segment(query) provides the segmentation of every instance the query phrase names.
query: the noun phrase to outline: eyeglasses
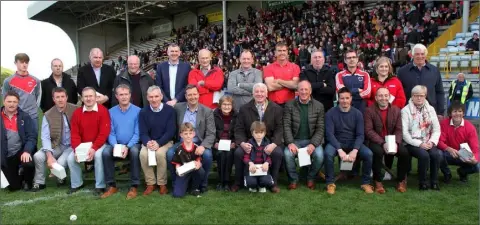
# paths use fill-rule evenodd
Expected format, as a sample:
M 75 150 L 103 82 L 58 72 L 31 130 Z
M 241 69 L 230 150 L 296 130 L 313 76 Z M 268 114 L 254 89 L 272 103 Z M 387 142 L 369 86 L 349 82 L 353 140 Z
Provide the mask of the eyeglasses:
M 425 95 L 414 95 L 411 97 L 418 98 L 423 98 L 427 96 Z

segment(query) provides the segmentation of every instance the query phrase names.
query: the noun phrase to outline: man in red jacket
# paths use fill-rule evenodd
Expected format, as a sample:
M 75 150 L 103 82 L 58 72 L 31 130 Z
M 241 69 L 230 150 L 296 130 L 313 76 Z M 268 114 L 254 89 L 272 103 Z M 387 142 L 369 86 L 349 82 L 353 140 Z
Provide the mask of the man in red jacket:
M 224 81 L 224 75 L 222 69 L 218 67 L 211 65 L 212 54 L 208 49 L 203 49 L 199 51 L 198 59 L 199 63 L 199 67 L 193 69 L 189 72 L 188 79 L 188 84 L 191 84 L 197 86 L 200 96 L 198 102 L 212 109 L 217 108 L 218 99 L 215 103 L 214 98 L 215 92 L 218 92 L 222 89 Z
M 444 159 L 440 167 L 441 170 L 444 175 L 444 182 L 449 183 L 452 178 L 451 172 L 448 165 L 455 165 L 459 166 L 457 172 L 461 182 L 468 182 L 467 174 L 478 173 L 480 169 L 479 157 L 479 146 L 477 133 L 473 124 L 467 120 L 464 119 L 465 107 L 462 103 L 454 101 L 448 110 L 449 118 L 444 119 L 441 123 L 441 134 L 438 145 L 438 149 L 443 150 Z M 468 146 L 471 150 L 473 156 L 469 158 L 460 157 L 459 150 L 461 149 L 460 144 L 468 144 Z
M 96 92 L 94 88 L 90 87 L 85 87 L 82 91 L 82 99 L 84 106 L 75 110 L 72 116 L 71 123 L 71 145 L 74 150 L 68 157 L 67 162 L 70 170 L 71 184 L 71 188 L 66 194 L 71 194 L 77 191 L 83 187 L 82 171 L 76 153 L 76 148 L 82 143 L 92 142 L 92 146 L 87 153 L 87 161 L 94 161 L 96 188 L 96 194 L 100 195 L 105 191 L 106 185 L 104 179 L 104 171 L 103 166 L 102 153 L 111 130 L 111 122 L 109 113 L 107 108 L 96 102 Z

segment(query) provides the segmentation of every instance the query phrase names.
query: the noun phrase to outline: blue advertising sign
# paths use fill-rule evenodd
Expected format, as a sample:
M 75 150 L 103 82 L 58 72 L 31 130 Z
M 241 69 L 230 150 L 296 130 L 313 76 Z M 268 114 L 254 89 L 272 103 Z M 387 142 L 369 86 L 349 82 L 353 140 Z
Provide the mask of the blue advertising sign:
M 473 97 L 466 102 L 466 111 L 465 118 L 470 119 L 480 119 L 480 98 L 478 97 Z

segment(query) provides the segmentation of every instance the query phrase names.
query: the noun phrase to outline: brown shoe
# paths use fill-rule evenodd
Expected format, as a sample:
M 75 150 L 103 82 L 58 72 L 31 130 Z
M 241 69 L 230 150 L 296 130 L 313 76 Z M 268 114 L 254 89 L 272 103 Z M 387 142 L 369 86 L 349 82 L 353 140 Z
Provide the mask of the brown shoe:
M 336 185 L 332 183 L 333 184 L 328 184 L 327 187 L 327 193 L 331 195 L 335 194 L 336 186 Z
M 318 175 L 321 179 L 326 180 L 326 177 L 324 173 L 320 171 L 318 174 Z
M 275 185 L 275 186 L 272 187 L 271 190 L 272 193 L 279 193 L 280 192 L 280 188 L 279 187 Z
M 380 194 L 384 194 L 385 192 L 385 190 L 382 183 L 383 182 L 379 182 L 375 181 L 375 191 Z
M 311 180 L 307 182 L 307 188 L 311 189 L 309 190 L 314 190 L 315 188 L 315 182 L 312 180 Z
M 406 180 L 402 180 L 404 181 L 398 183 L 397 186 L 396 190 L 401 193 L 403 193 L 407 191 L 407 184 Z
M 168 193 L 168 189 L 167 189 L 166 185 L 159 185 L 160 189 L 159 187 L 160 190 L 159 191 L 160 195 L 164 195 Z
M 295 190 L 297 188 L 297 184 L 295 183 L 290 183 L 287 189 L 290 190 Z
M 231 192 L 238 192 L 239 188 L 239 186 L 237 185 L 233 185 L 230 189 Z
M 147 185 L 146 189 L 143 193 L 144 196 L 150 195 L 155 189 L 155 186 L 153 185 Z
M 135 187 L 131 187 L 128 193 L 127 194 L 126 200 L 128 200 L 133 199 L 137 197 L 137 188 Z
M 107 191 L 100 196 L 101 199 L 104 199 L 111 196 L 112 195 L 118 192 L 118 189 L 115 187 L 109 187 Z
M 365 193 L 369 194 L 374 193 L 374 189 L 373 186 L 372 186 L 369 184 L 363 184 L 362 186 L 361 184 L 361 189 L 363 189 Z

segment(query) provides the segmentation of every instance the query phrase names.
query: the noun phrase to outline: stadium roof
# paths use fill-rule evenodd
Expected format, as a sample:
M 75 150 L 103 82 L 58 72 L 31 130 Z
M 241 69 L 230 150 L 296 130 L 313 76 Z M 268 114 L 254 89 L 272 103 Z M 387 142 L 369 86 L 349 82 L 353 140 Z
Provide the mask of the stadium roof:
M 36 1 L 29 6 L 27 10 L 28 18 L 41 21 L 45 21 L 53 15 L 58 15 L 71 17 L 77 21 L 77 29 L 83 29 L 101 23 L 116 24 L 125 24 L 125 1 Z M 153 21 L 159 19 L 166 19 L 173 20 L 173 15 L 185 12 L 190 11 L 196 14 L 198 8 L 214 4 L 217 2 L 201 1 L 127 1 L 129 12 L 129 18 L 130 24 L 140 24 Z

